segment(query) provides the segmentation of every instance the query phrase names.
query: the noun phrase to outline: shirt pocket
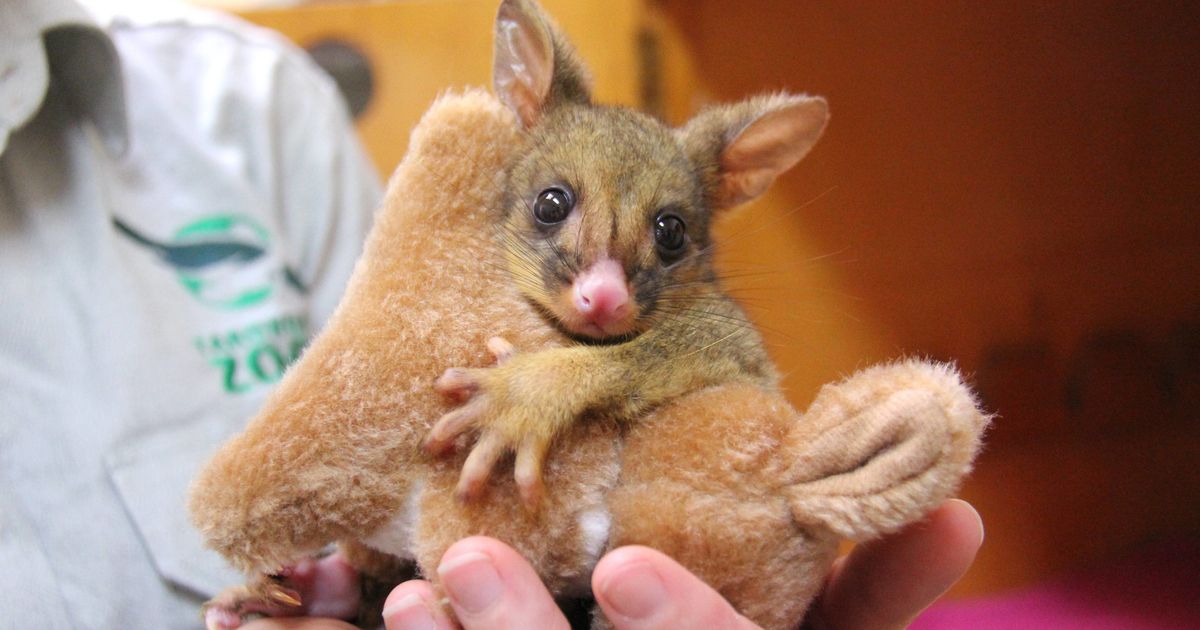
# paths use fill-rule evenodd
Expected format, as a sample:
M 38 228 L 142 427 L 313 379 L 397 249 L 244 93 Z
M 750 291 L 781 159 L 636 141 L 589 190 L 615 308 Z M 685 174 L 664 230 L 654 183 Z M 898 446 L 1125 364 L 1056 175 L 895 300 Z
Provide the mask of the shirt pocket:
M 191 524 L 186 507 L 189 486 L 195 475 L 222 443 L 243 427 L 244 419 L 232 414 L 206 413 L 201 417 L 128 440 L 105 456 L 107 471 L 134 526 L 158 574 L 169 583 L 205 598 L 210 598 L 226 587 L 244 582 L 245 577 L 233 569 L 216 553 L 205 547 L 201 535 Z

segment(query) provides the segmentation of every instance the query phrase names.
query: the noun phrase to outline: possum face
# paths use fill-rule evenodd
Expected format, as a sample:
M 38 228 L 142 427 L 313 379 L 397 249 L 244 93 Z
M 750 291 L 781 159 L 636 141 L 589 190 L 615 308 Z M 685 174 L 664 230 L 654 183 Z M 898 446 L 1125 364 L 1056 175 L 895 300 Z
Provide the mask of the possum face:
M 656 315 L 668 313 L 698 285 L 712 278 L 709 251 L 709 219 L 700 177 L 675 133 L 658 121 L 626 109 L 579 105 L 557 109 L 526 135 L 525 149 L 510 169 L 503 234 L 510 269 L 524 294 L 566 331 L 574 335 L 604 340 L 635 335 L 649 328 Z
M 495 94 L 511 109 L 524 133 L 524 146 L 509 170 L 501 233 L 512 273 L 523 293 L 566 331 L 577 336 L 606 340 L 635 336 L 650 327 L 658 316 L 687 311 L 713 283 L 708 244 L 711 212 L 754 199 L 810 149 L 826 124 L 826 106 L 822 99 L 779 94 L 703 111 L 683 128 L 675 131 L 648 117 L 626 109 L 593 105 L 586 71 L 567 42 L 533 0 L 502 0 L 496 19 L 493 76 Z

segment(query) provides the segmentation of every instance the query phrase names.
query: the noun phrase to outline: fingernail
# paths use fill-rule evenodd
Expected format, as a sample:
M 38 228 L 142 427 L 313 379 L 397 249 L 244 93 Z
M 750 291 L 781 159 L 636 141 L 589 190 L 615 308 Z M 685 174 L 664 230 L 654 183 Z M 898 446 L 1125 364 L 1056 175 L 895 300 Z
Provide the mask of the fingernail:
M 486 609 L 501 598 L 504 588 L 499 575 L 490 557 L 480 552 L 467 552 L 444 563 L 438 567 L 438 573 L 452 601 L 469 613 L 478 613 Z
M 985 528 L 981 517 L 976 509 L 968 502 L 958 498 L 952 498 L 950 501 L 956 502 L 962 505 L 973 514 L 978 526 L 979 532 L 979 544 L 981 547 L 985 537 Z
M 666 592 L 663 582 L 655 570 L 646 562 L 634 561 L 608 577 L 600 586 L 605 599 L 614 611 L 630 619 L 644 619 L 652 616 L 666 603 Z
M 410 593 L 384 610 L 383 614 L 387 627 L 391 630 L 437 630 L 437 626 L 428 607 L 422 598 L 414 593 Z

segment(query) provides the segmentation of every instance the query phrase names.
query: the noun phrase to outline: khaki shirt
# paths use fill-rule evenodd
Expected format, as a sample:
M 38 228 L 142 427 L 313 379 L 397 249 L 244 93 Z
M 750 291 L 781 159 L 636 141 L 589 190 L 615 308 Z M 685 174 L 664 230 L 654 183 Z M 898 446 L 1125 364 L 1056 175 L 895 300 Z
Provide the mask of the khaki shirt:
M 0 2 L 0 628 L 200 628 L 197 605 L 219 588 L 241 580 L 203 546 L 185 517 L 186 488 L 196 469 L 220 442 L 244 423 L 309 337 L 331 314 L 352 268 L 380 194 L 378 179 L 361 151 L 335 88 L 302 54 L 270 34 L 224 17 L 192 12 L 167 17 L 96 19 L 66 0 L 4 0 Z

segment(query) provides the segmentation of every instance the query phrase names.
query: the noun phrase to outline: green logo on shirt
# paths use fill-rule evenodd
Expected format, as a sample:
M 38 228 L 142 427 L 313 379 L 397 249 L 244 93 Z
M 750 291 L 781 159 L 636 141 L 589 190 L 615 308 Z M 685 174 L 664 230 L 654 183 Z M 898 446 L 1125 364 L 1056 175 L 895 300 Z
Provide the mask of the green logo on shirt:
M 211 365 L 221 371 L 223 389 L 229 393 L 240 393 L 277 382 L 291 363 L 300 355 L 307 341 L 309 330 L 307 318 L 303 316 L 284 315 L 262 322 L 217 334 L 198 336 L 194 339 L 195 346 Z
M 268 299 L 280 281 L 288 283 L 302 293 L 307 291 L 294 272 L 272 260 L 267 254 L 270 243 L 270 234 L 263 226 L 251 218 L 240 215 L 214 215 L 197 220 L 178 229 L 169 241 L 153 239 L 117 218 L 113 222 L 118 231 L 135 242 L 151 250 L 164 262 L 174 268 L 183 287 L 201 303 L 218 309 L 238 310 L 255 306 Z
M 307 290 L 293 271 L 268 254 L 271 243 L 270 232 L 254 219 L 243 215 L 221 214 L 201 218 L 179 228 L 171 237 L 163 239 L 152 238 L 116 217 L 112 222 L 119 233 L 155 254 L 157 258 L 172 268 L 186 292 L 203 305 L 225 311 L 248 309 L 262 304 L 283 284 L 288 284 L 304 295 Z M 289 364 L 299 355 L 308 338 L 308 322 L 304 316 L 283 314 L 232 330 L 194 337 L 194 342 L 201 355 L 220 372 L 224 390 L 235 395 L 277 382 Z

